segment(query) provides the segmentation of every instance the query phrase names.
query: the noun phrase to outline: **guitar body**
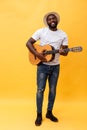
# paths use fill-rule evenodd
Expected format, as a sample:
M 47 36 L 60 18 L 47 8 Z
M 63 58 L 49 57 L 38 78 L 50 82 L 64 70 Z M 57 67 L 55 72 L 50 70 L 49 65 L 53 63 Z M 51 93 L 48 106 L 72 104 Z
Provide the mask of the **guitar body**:
M 48 45 L 41 46 L 37 44 L 35 44 L 33 45 L 37 52 L 41 53 L 43 52 L 50 51 L 48 50 L 52 51 L 53 49 L 50 45 L 46 44 Z M 40 63 L 42 61 L 37 57 L 33 54 L 33 53 L 29 51 L 29 62 L 30 60 L 31 64 L 36 65 Z M 51 61 L 53 59 L 53 55 L 51 54 L 49 55 L 45 55 L 45 57 L 47 60 L 47 62 Z

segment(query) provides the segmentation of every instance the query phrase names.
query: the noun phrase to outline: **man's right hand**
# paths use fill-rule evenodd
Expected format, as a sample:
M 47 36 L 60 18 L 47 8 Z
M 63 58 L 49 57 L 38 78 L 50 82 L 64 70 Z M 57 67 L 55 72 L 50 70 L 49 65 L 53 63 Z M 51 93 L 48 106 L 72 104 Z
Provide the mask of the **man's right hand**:
M 39 53 L 37 51 L 35 55 L 43 62 L 47 62 L 47 60 L 43 54 L 44 53 Z

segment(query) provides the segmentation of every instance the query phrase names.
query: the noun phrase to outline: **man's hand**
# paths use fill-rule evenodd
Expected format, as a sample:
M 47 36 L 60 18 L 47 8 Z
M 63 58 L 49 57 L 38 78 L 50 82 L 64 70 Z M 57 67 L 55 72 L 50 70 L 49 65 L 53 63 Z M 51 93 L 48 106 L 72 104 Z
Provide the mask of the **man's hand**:
M 68 51 L 65 50 L 69 47 L 67 46 L 62 46 L 59 50 L 60 55 L 67 56 L 68 52 Z
M 65 52 L 63 51 L 65 50 L 61 48 L 60 50 L 59 48 L 59 52 L 62 56 Z
M 35 55 L 43 62 L 47 62 L 47 60 L 43 54 L 44 53 L 38 53 L 38 51 Z

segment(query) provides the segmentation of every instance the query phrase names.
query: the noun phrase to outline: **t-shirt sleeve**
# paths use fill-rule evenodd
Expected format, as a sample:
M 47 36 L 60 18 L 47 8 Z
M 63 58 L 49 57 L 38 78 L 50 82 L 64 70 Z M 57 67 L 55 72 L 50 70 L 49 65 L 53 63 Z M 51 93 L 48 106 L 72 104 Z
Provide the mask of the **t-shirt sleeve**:
M 66 37 L 68 36 L 64 37 L 62 44 L 63 45 L 67 45 L 68 47 L 68 37 Z
M 40 39 L 41 33 L 41 29 L 40 29 L 36 31 L 32 36 L 33 39 L 37 41 L 38 40 Z
M 63 31 L 62 36 L 63 36 L 62 45 L 67 45 L 68 47 L 68 37 L 66 33 L 64 32 Z

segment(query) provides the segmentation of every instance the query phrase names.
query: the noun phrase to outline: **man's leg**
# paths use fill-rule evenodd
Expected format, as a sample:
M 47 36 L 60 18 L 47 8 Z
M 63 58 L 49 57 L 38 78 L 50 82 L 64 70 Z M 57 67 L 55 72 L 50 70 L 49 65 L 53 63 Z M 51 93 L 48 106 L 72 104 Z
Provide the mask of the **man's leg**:
M 46 69 L 45 65 L 41 64 L 43 65 L 38 66 L 37 71 L 37 88 L 36 99 L 37 113 L 37 117 L 35 123 L 37 126 L 41 125 L 42 121 L 42 109 L 44 94 L 44 92 L 46 84 L 47 76 Z
M 56 95 L 56 88 L 59 74 L 59 70 L 60 66 L 59 65 L 57 66 L 52 66 L 51 69 L 49 77 L 48 81 L 49 79 L 49 91 L 48 104 L 47 112 L 46 117 L 55 122 L 58 122 L 58 120 L 54 115 L 53 117 L 52 111 L 55 99 Z

